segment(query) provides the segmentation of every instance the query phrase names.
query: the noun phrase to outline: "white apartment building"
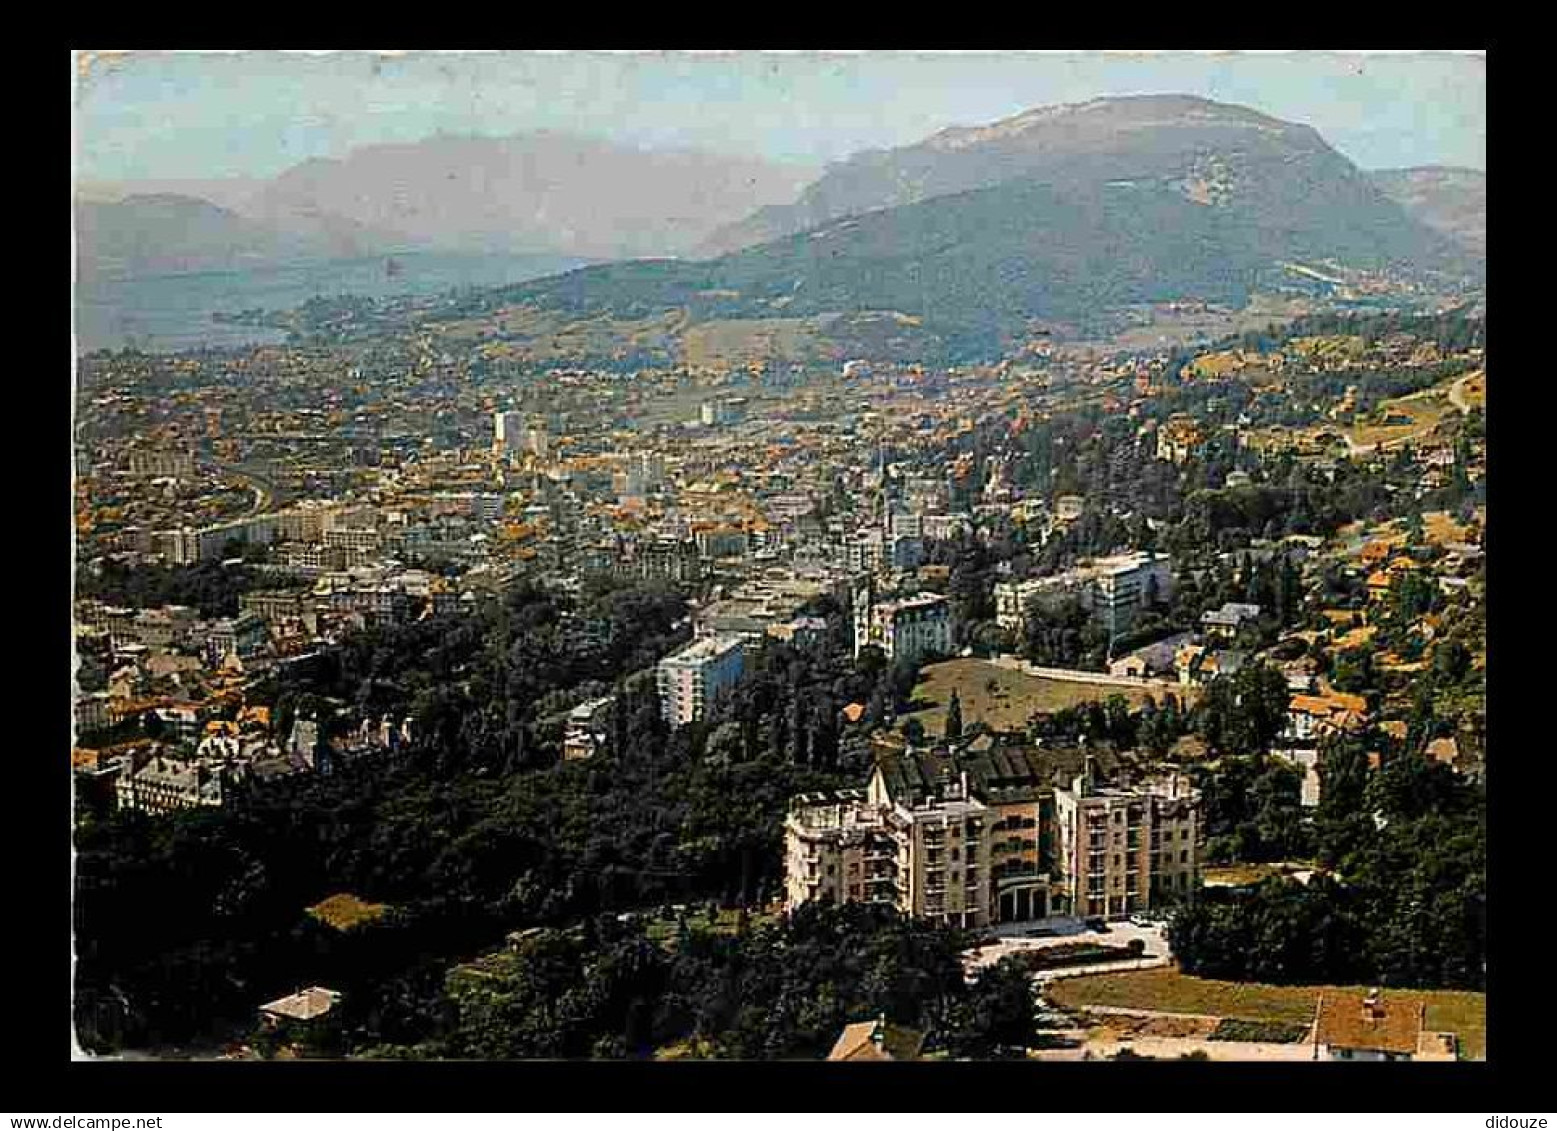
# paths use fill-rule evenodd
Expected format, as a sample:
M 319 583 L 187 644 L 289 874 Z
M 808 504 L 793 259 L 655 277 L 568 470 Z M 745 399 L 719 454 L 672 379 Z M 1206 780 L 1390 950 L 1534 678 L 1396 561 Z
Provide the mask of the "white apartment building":
M 632 484 L 637 489 L 628 493 L 637 494 L 658 491 L 664 487 L 666 478 L 666 468 L 663 454 L 656 451 L 635 452 L 629 459 L 626 470 Z
M 1148 553 L 1134 553 L 1096 560 L 1093 566 L 1099 570 L 1093 586 L 1093 614 L 1115 635 L 1128 631 L 1151 598 L 1163 603 L 1171 597 L 1173 581 L 1170 560 L 1167 556 Z
M 380 548 L 381 540 L 380 532 L 373 528 L 357 528 L 335 527 L 324 532 L 323 541 L 325 547 L 358 551 L 362 554 L 371 555 Z
M 786 819 L 785 895 L 787 907 L 793 908 L 810 901 L 840 903 L 850 900 L 896 905 L 899 894 L 896 880 L 900 863 L 900 844 L 876 813 L 864 807 L 864 794 L 857 790 L 842 790 L 832 794 L 816 793 L 796 796 Z
M 239 596 L 239 609 L 241 613 L 254 613 L 267 620 L 276 620 L 292 617 L 300 617 L 312 610 L 312 602 L 306 600 L 304 592 L 299 589 L 280 589 L 276 590 L 252 590 Z
M 897 511 L 888 513 L 886 520 L 887 533 L 892 538 L 921 538 L 925 535 L 924 518 L 922 514 Z
M 137 611 L 126 626 L 115 625 L 114 639 L 136 642 L 155 649 L 181 649 L 190 644 L 200 620 L 197 610 L 186 606 L 168 605 Z
M 286 542 L 315 543 L 321 542 L 326 532 L 331 529 L 340 509 L 338 505 L 314 500 L 306 500 L 298 505 L 276 513 L 277 539 Z
M 494 447 L 500 450 L 512 450 L 517 448 L 524 425 L 524 417 L 522 413 L 514 411 L 498 411 L 493 414 L 494 438 Z
M 876 603 L 867 592 L 856 594 L 854 655 L 868 645 L 879 646 L 889 661 L 904 659 L 911 661 L 930 654 L 949 654 L 953 646 L 950 602 L 945 596 L 924 592 L 906 599 Z
M 1032 603 L 1056 602 L 1072 596 L 1077 598 L 1113 636 L 1127 632 L 1151 599 L 1164 603 L 1171 598 L 1173 586 L 1171 560 L 1165 555 L 1139 552 L 1094 559 L 1056 576 L 996 584 L 994 592 L 998 625 L 1014 633 L 1023 632 Z
M 186 449 L 133 450 L 128 457 L 128 468 L 130 475 L 192 479 L 195 473 L 195 458 L 193 452 Z
M 987 926 L 991 922 L 989 808 L 969 793 L 968 774 L 964 771 L 942 781 L 933 795 L 916 797 L 909 803 L 891 798 L 882 769 L 876 768 L 867 791 L 867 804 L 880 807 L 899 847 L 898 883 L 901 890 L 900 906 L 917 916 L 964 928 Z
M 241 612 L 238 617 L 218 619 L 211 624 L 205 643 L 207 662 L 213 667 L 220 666 L 229 656 L 236 655 L 241 659 L 248 659 L 259 653 L 268 641 L 267 621 L 255 612 Z
M 614 696 L 607 696 L 582 703 L 570 711 L 564 735 L 562 751 L 564 760 L 577 760 L 588 759 L 605 747 L 607 740 L 611 713 L 615 703 Z
M 950 540 L 972 532 L 972 523 L 970 517 L 964 513 L 951 514 L 927 514 L 923 516 L 923 537 L 935 540 Z
M 884 568 L 888 552 L 886 540 L 880 529 L 872 527 L 861 531 L 847 542 L 844 549 L 845 561 L 850 570 L 876 572 Z
M 994 587 L 997 625 L 1013 633 L 1020 633 L 1026 624 L 1028 607 L 1033 602 L 1055 592 L 1061 586 L 1056 585 L 1057 578 L 1039 578 L 1013 582 L 998 582 Z
M 747 399 L 739 397 L 722 397 L 702 402 L 700 406 L 700 421 L 704 426 L 709 427 L 740 422 L 744 417 Z
M 165 813 L 176 809 L 202 807 L 220 807 L 223 803 L 223 782 L 220 770 L 198 762 L 187 762 L 156 756 L 139 765 L 127 767 L 120 773 L 115 783 L 116 801 L 119 809 L 133 809 L 150 813 Z
M 656 671 L 662 717 L 673 726 L 681 726 L 703 717 L 708 706 L 720 695 L 736 683 L 744 672 L 744 641 L 738 636 L 719 635 L 699 640 L 660 661 Z
M 177 565 L 191 564 L 199 560 L 199 545 L 194 528 L 186 527 L 153 532 L 151 539 L 152 552 L 166 559 L 170 564 Z
M 549 452 L 549 438 L 545 428 L 539 424 L 529 422 L 524 413 L 516 411 L 501 411 L 493 413 L 494 431 L 494 451 L 510 453 L 528 452 L 544 460 Z
M 231 542 L 268 544 L 277 540 L 278 522 L 275 515 L 261 515 L 209 526 L 197 530 L 187 527 L 157 532 L 152 535 L 153 551 L 167 558 L 173 564 L 189 564 L 218 558 Z

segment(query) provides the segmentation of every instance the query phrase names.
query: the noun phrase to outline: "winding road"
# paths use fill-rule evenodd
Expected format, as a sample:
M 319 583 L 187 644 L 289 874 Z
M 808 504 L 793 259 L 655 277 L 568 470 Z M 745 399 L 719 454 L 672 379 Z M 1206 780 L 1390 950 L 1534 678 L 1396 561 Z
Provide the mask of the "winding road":
M 1372 444 L 1357 444 L 1349 434 L 1342 433 L 1342 438 L 1346 445 L 1349 456 L 1367 455 L 1380 448 L 1387 450 L 1419 438 L 1437 427 L 1440 421 L 1434 420 L 1425 426 L 1410 433 Z M 1447 399 L 1463 416 L 1468 416 L 1474 408 L 1463 400 L 1463 387 L 1472 378 L 1482 374 L 1484 370 L 1475 370 L 1464 375 L 1455 381 L 1448 390 Z M 1429 389 L 1398 400 L 1405 401 L 1420 399 L 1434 394 L 1436 389 Z
M 1466 374 L 1456 381 L 1449 390 L 1448 399 L 1462 414 L 1468 416 L 1474 407 L 1469 405 L 1463 400 L 1463 391 L 1465 384 L 1473 378 L 1484 375 L 1484 370 L 1477 370 Z
M 240 481 L 254 493 L 255 498 L 247 514 L 239 517 L 247 518 L 266 513 L 274 507 L 277 490 L 273 482 L 239 465 L 216 463 L 215 467 L 218 474 L 224 477 Z

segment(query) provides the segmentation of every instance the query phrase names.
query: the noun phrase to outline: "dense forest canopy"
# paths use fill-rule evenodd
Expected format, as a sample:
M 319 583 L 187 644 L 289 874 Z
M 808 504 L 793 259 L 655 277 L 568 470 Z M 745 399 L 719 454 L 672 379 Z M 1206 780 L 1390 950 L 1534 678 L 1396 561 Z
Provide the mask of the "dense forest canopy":
M 857 698 L 879 717 L 906 706 L 917 672 L 869 650 L 855 663 L 844 620 L 834 607 L 828 644 L 811 654 L 773 642 L 753 659 L 747 680 L 705 720 L 672 732 L 661 719 L 652 680 L 628 679 L 674 646 L 685 605 L 678 593 L 656 588 L 601 588 L 578 604 L 544 590 L 522 586 L 469 620 L 434 620 L 355 635 L 325 664 L 279 678 L 272 692 L 282 721 L 303 710 L 330 718 L 331 705 L 410 713 L 417 740 L 398 754 L 343 764 L 329 775 L 255 785 L 231 808 L 150 818 L 134 812 L 85 813 L 76 837 L 82 1038 L 93 1047 L 186 1039 L 213 1013 L 231 1018 L 317 974 L 322 934 L 302 909 L 342 890 L 398 907 L 394 922 L 372 928 L 374 961 L 342 962 L 339 977 L 358 1000 L 408 992 L 399 982 L 431 977 L 429 961 L 453 962 L 515 929 L 674 901 L 713 899 L 734 906 L 768 901 L 781 883 L 780 822 L 795 792 L 857 784 L 870 758 L 861 743 L 841 736 L 837 710 Z M 610 748 L 590 761 L 562 763 L 546 711 L 562 712 L 593 685 L 619 696 Z M 563 627 L 579 616 L 602 618 L 606 631 L 571 637 Z

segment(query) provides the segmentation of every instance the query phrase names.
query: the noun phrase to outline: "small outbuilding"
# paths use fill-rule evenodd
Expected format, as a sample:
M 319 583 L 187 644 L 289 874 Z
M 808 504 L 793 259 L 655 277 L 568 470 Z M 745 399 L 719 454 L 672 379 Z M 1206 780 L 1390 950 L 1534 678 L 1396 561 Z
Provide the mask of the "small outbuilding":
M 276 1027 L 285 1022 L 312 1022 L 328 1014 L 339 1002 L 342 996 L 339 992 L 320 987 L 311 987 L 268 1003 L 260 1007 L 261 1018 L 267 1027 Z
M 845 1027 L 826 1059 L 830 1061 L 910 1061 L 918 1059 L 925 1040 L 925 1034 L 918 1030 L 890 1023 L 882 1016 L 874 1020 L 850 1024 Z

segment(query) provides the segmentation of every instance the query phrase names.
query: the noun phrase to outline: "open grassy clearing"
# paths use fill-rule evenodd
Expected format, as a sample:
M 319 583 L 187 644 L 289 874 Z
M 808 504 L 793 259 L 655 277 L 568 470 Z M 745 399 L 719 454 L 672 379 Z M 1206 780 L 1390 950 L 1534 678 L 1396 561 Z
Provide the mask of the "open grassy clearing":
M 1340 443 L 1335 437 L 1342 436 L 1353 445 L 1367 450 L 1380 446 L 1387 448 L 1408 441 L 1423 441 L 1447 420 L 1457 419 L 1461 416 L 1450 395 L 1460 378 L 1455 378 L 1410 395 L 1383 401 L 1365 417 L 1360 417 L 1349 426 L 1327 422 L 1293 430 L 1276 427 L 1252 430 L 1245 438 L 1249 446 L 1263 451 L 1289 448 L 1302 452 L 1340 451 Z M 1479 403 L 1472 391 L 1478 387 L 1473 379 L 1466 382 L 1459 393 L 1467 407 L 1484 404 L 1484 383 Z
M 688 906 L 687 917 L 689 930 L 693 932 L 711 932 L 716 935 L 733 936 L 737 933 L 740 915 L 739 909 L 718 909 L 716 920 L 711 925 L 705 906 Z M 674 944 L 678 934 L 678 922 L 674 919 L 653 918 L 645 925 L 644 933 L 649 940 L 669 950 Z M 779 919 L 778 912 L 749 910 L 747 914 L 747 926 L 750 931 Z
M 1116 695 L 1124 697 L 1133 709 L 1143 706 L 1149 698 L 1163 699 L 1145 689 L 1039 677 L 976 658 L 960 658 L 926 666 L 915 689 L 914 700 L 928 705 L 912 713 L 933 735 L 944 730 L 946 707 L 954 690 L 959 698 L 964 726 L 980 721 L 998 731 L 1023 730 L 1033 712 L 1053 712 L 1087 702 L 1104 702 Z M 1194 699 L 1193 689 L 1174 690 L 1182 703 Z
M 340 893 L 329 897 L 307 909 L 308 914 L 326 925 L 341 931 L 375 922 L 384 917 L 391 909 L 389 905 L 369 902 L 349 893 Z
M 1314 362 L 1345 361 L 1356 361 L 1363 357 L 1367 348 L 1363 337 L 1355 335 L 1326 335 L 1293 338 L 1288 346 L 1290 352 Z
M 1394 519 L 1383 523 L 1355 522 L 1341 528 L 1336 533 L 1333 540 L 1336 545 L 1349 548 L 1346 557 L 1355 560 L 1359 558 L 1367 546 L 1378 544 L 1389 547 L 1392 552 L 1403 552 L 1409 540 L 1406 519 Z M 1443 511 L 1423 512 L 1423 536 L 1426 542 L 1436 545 L 1466 542 L 1470 534 L 1469 527 L 1461 523 L 1450 513 Z M 1477 508 L 1477 521 L 1484 522 L 1484 509 Z
M 1250 368 L 1263 368 L 1261 355 L 1252 351 L 1231 350 L 1204 354 L 1196 358 L 1185 367 L 1185 376 L 1192 378 L 1217 379 L 1242 374 Z
M 749 363 L 792 362 L 807 362 L 830 358 L 831 354 L 820 320 L 812 318 L 785 319 L 732 319 L 702 323 L 688 328 L 683 335 L 680 347 L 683 361 L 691 365 L 745 365 Z
M 1429 542 L 1439 545 L 1465 542 L 1469 534 L 1469 528 L 1462 525 L 1447 511 L 1424 512 L 1423 519 L 1424 534 Z
M 1449 399 L 1449 392 L 1454 382 L 1449 381 L 1412 395 L 1381 402 L 1369 422 L 1352 426 L 1347 432 L 1353 442 L 1359 445 L 1388 444 L 1410 438 L 1424 436 L 1445 419 L 1460 415 Z M 1405 418 L 1404 422 L 1393 424 L 1371 423 L 1374 416 L 1381 421 L 1393 417 Z

